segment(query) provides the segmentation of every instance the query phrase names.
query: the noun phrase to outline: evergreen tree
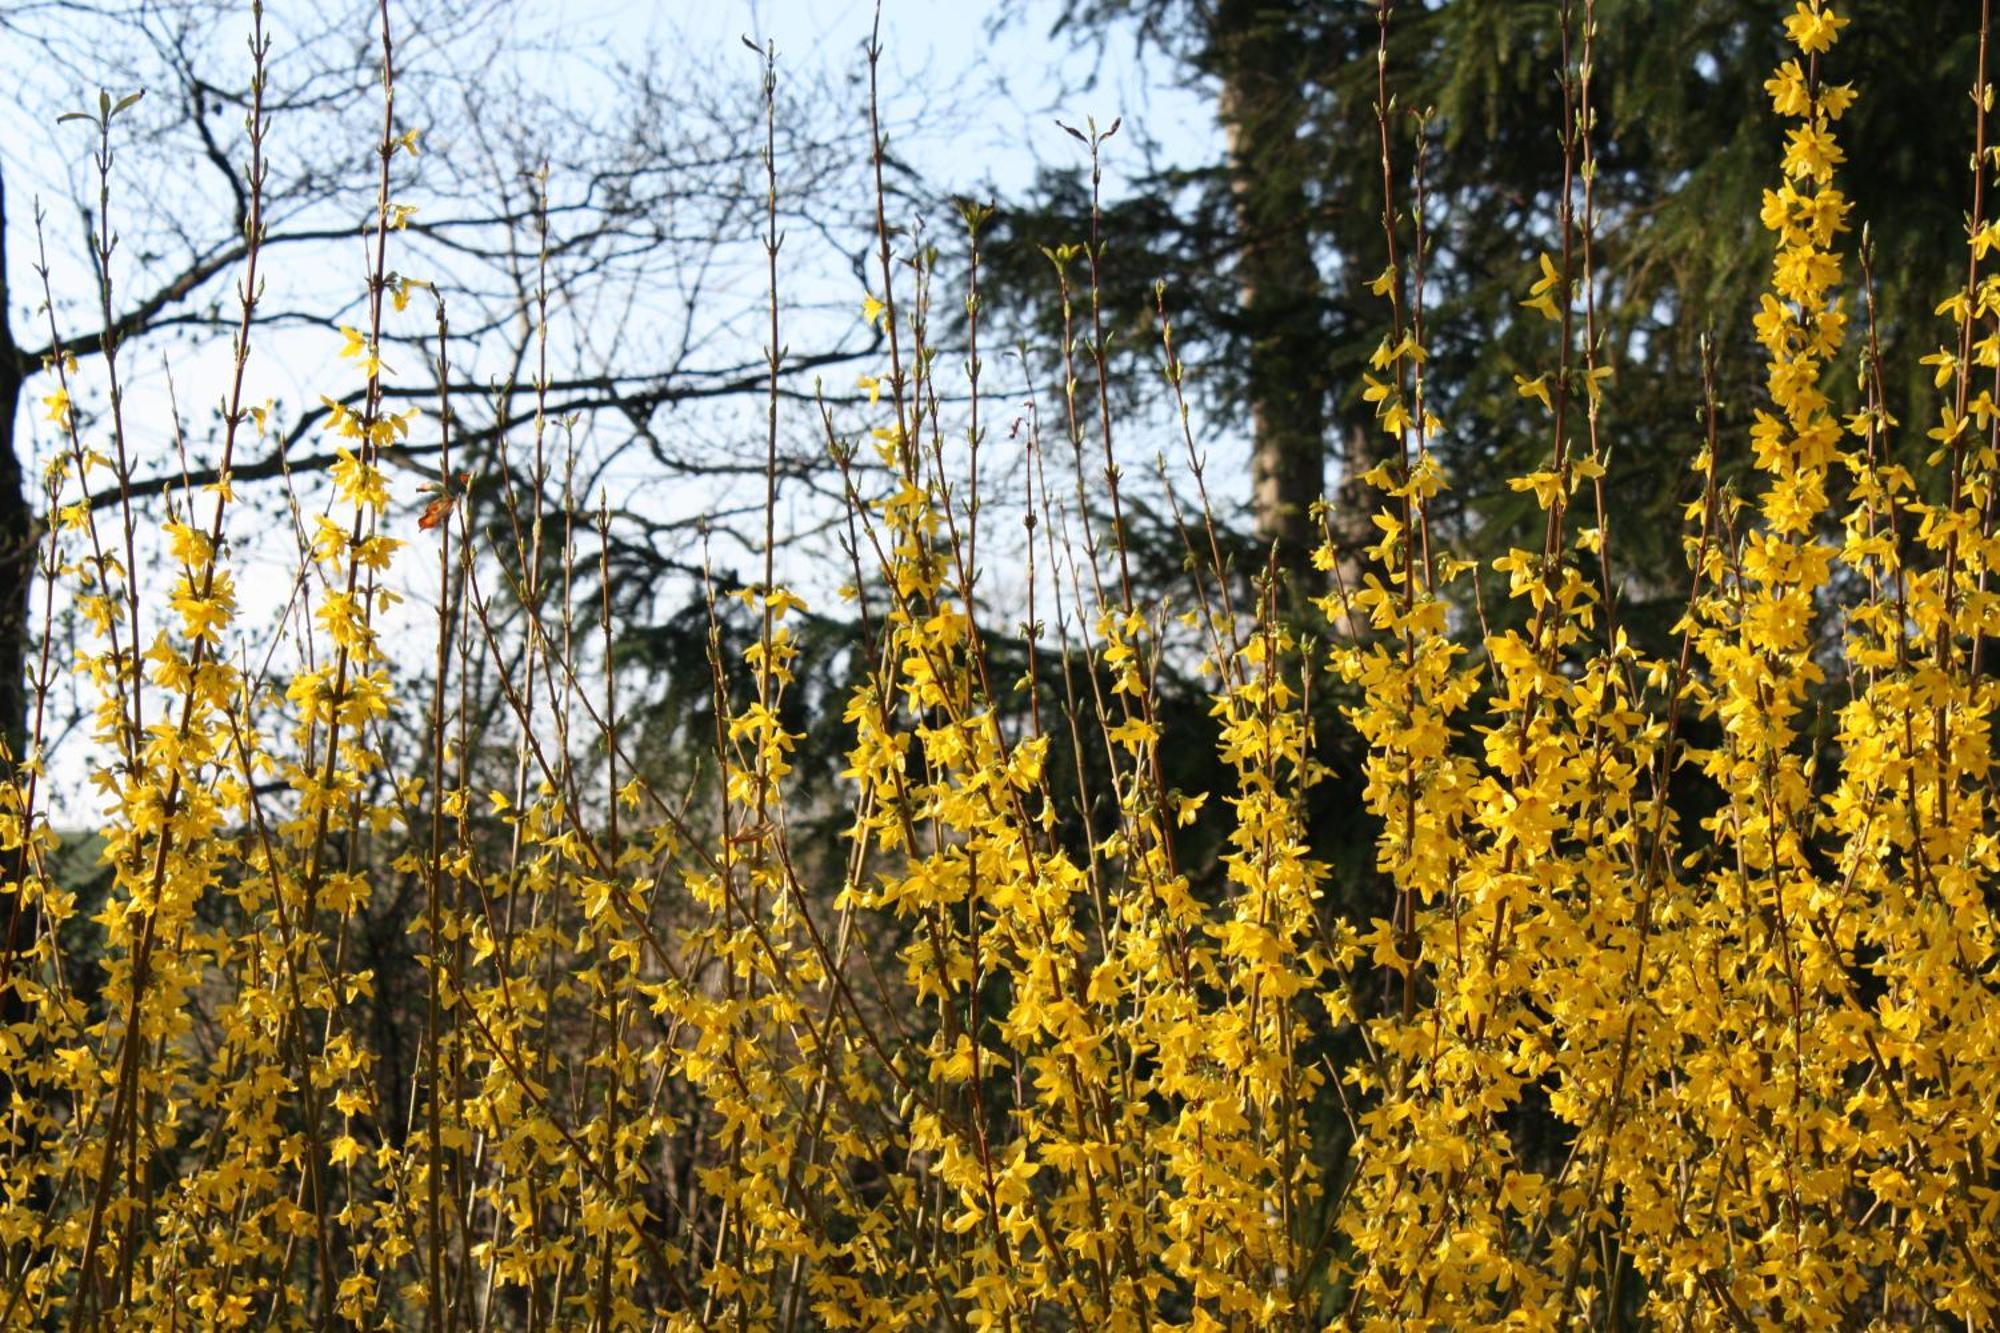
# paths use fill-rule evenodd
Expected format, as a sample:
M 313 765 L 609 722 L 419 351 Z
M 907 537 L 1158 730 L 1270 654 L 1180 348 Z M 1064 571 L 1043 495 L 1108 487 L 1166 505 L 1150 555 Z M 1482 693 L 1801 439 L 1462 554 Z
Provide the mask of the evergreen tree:
M 1380 303 L 1366 291 L 1385 263 L 1376 108 L 1376 0 L 1076 0 L 1062 8 L 1054 34 L 1093 44 L 1127 33 L 1215 103 L 1222 150 L 1204 165 L 1138 172 L 1133 192 L 1106 204 L 1105 295 L 1120 326 L 1120 391 L 1143 396 L 1157 387 L 1152 284 L 1163 278 L 1193 387 L 1216 418 L 1245 424 L 1256 464 L 1249 499 L 1257 533 L 1299 575 L 1313 538 L 1307 509 L 1332 478 L 1333 530 L 1346 564 L 1369 539 L 1374 498 L 1359 480 L 1385 441 L 1359 391 L 1380 331 Z M 1608 487 L 1614 559 L 1628 608 L 1657 601 L 1660 614 L 1636 616 L 1635 632 L 1665 629 L 1681 600 L 1676 515 L 1688 489 L 1703 333 L 1723 345 L 1725 421 L 1745 423 L 1755 402 L 1754 373 L 1750 319 L 1770 262 L 1755 217 L 1778 128 L 1761 85 L 1778 52 L 1766 5 L 1740 0 L 1598 0 L 1593 98 L 1599 363 L 1614 369 L 1600 429 L 1614 459 Z M 1387 63 L 1401 244 L 1408 246 L 1422 120 L 1427 330 L 1453 486 L 1445 519 L 1453 537 L 1487 553 L 1526 543 L 1533 500 L 1503 485 L 1549 447 L 1538 406 L 1518 394 L 1513 376 L 1546 359 L 1551 327 L 1519 306 L 1540 249 L 1557 249 L 1563 22 L 1579 37 L 1583 0 L 1434 0 L 1392 6 Z M 1914 361 L 1943 337 L 1925 262 L 1955 244 L 1964 222 L 1950 207 L 1951 182 L 1963 181 L 1971 107 L 1934 90 L 1970 85 L 1977 16 L 1951 0 L 1913 0 L 1857 13 L 1844 50 L 1872 78 L 1847 127 L 1856 215 L 1894 243 L 1874 256 L 1883 343 L 1890 361 Z M 1001 208 L 1001 224 L 1021 245 L 994 244 L 989 298 L 1027 325 L 1048 319 L 1049 287 L 1037 248 L 1088 234 L 1089 178 L 1082 168 L 1042 173 L 1033 191 Z

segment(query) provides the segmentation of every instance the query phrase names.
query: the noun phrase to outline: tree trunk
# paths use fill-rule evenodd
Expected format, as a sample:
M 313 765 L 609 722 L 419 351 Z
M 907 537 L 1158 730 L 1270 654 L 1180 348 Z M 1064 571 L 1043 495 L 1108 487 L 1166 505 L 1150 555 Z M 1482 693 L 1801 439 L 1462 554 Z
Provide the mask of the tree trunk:
M 0 737 L 5 743 L 2 782 L 16 777 L 25 746 L 28 648 L 29 594 L 34 568 L 33 514 L 24 485 L 24 470 L 17 452 L 17 417 L 28 371 L 12 332 L 12 310 L 7 277 L 5 174 L 0 172 Z M 0 979 L 12 979 L 18 952 L 31 945 L 39 925 L 37 912 L 25 904 L 17 888 L 26 871 L 26 846 L 0 861 L 0 881 L 11 880 L 15 889 L 0 904 Z M 26 1012 L 12 986 L 0 990 L 0 1022 L 17 1022 Z
M 5 739 L 8 754 L 19 760 L 25 739 L 28 600 L 34 567 L 33 508 L 27 496 L 23 466 L 17 452 L 17 422 L 21 397 L 30 368 L 22 363 L 23 354 L 13 335 L 6 238 L 7 214 L 4 172 L 0 172 L 0 737 Z
M 1385 459 L 1389 438 L 1370 417 L 1344 422 L 1340 429 L 1340 479 L 1327 516 L 1334 550 L 1336 576 L 1341 587 L 1350 592 L 1358 589 L 1367 564 L 1365 551 L 1383 535 L 1373 524 L 1373 516 L 1383 504 L 1382 492 L 1362 478 Z
M 1243 325 L 1249 347 L 1246 372 L 1252 441 L 1253 510 L 1259 536 L 1276 547 L 1278 563 L 1301 591 L 1318 583 L 1309 558 L 1319 538 L 1310 510 L 1323 493 L 1331 361 L 1323 315 L 1322 287 L 1312 243 L 1301 123 L 1304 109 L 1288 7 L 1268 0 L 1222 0 L 1215 12 L 1212 29 L 1221 83 L 1219 114 L 1228 145 L 1228 163 L 1241 243 L 1237 269 Z
M 21 759 L 25 745 L 29 624 L 29 595 L 35 568 L 34 517 L 16 444 L 16 423 L 25 379 L 10 339 L 0 334 L 0 733 L 13 760 Z

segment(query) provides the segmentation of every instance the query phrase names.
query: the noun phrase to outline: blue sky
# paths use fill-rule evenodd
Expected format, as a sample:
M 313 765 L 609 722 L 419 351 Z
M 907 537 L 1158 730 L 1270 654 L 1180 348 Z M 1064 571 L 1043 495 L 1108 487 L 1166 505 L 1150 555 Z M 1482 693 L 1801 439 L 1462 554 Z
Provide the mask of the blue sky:
M 1054 122 L 1120 118 L 1196 160 L 1213 157 L 1217 138 L 1210 102 L 1197 91 L 1171 86 L 1164 63 L 1135 61 L 1129 43 L 1111 47 L 1087 90 L 1093 55 L 1048 34 L 1058 0 L 1017 0 L 1017 20 L 993 30 L 999 0 L 884 0 L 882 88 L 897 152 L 924 176 L 929 192 L 1015 193 L 1031 182 L 1038 163 L 1076 163 L 1081 149 Z M 840 94 L 824 109 L 830 128 L 858 136 L 858 101 L 842 82 L 866 69 L 861 50 L 874 19 L 874 0 L 510 0 L 500 40 L 530 77 L 555 81 L 571 105 L 591 103 L 607 58 L 656 61 L 660 77 L 756 78 L 741 36 L 776 41 L 782 78 L 795 90 L 829 86 Z M 53 274 L 63 324 L 88 325 L 89 282 L 82 263 L 77 206 L 87 134 L 51 135 L 46 108 L 91 99 L 88 83 L 118 76 L 99 67 L 85 36 L 75 68 L 33 68 L 0 122 L 0 162 L 7 167 L 16 319 L 29 312 L 30 198 L 49 207 Z M 786 342 L 840 341 L 859 326 L 862 284 L 839 251 L 805 236 L 786 246 L 785 289 L 801 306 L 787 314 Z M 203 347 L 150 348 L 129 367 L 128 400 L 139 419 L 163 422 L 169 375 L 198 429 L 227 379 L 226 347 L 213 339 Z M 267 331 L 254 352 L 252 401 L 274 395 L 280 406 L 311 403 L 344 372 L 332 353 L 341 339 L 330 325 Z M 726 364 L 762 354 L 758 322 L 733 319 L 729 311 L 763 300 L 761 257 L 742 236 L 703 297 L 722 311 L 709 344 Z M 678 527 L 727 503 L 726 492 L 691 490 L 685 481 L 640 468 L 605 476 L 623 503 Z M 664 419 L 662 426 L 701 449 L 762 435 L 760 403 L 746 400 Z M 803 538 L 788 576 L 821 599 L 830 593 L 839 565 L 807 535 L 821 525 L 811 497 L 787 496 L 780 525 Z M 992 482 L 1007 492 L 1007 422 L 1025 412 L 1021 367 L 997 357 L 985 389 L 992 395 Z M 266 644 L 283 612 L 283 579 L 246 584 L 241 632 L 249 643 Z M 1155 453 L 1179 454 L 1179 428 L 1135 421 L 1118 446 L 1128 470 L 1149 473 Z M 456 202 L 426 153 L 411 195 L 430 217 L 448 215 Z M 152 189 L 143 150 L 128 155 L 119 175 L 129 217 Z M 290 264 L 293 271 L 320 275 L 353 298 L 352 256 L 334 246 L 325 264 Z M 1138 161 L 1137 135 L 1127 132 L 1107 149 L 1107 194 L 1118 193 L 1122 166 Z M 588 353 L 563 331 L 589 327 L 588 312 L 561 311 L 552 320 L 564 362 Z M 313 0 L 277 0 L 267 6 L 277 26 L 311 20 Z M 430 600 L 420 570 L 406 587 L 412 616 Z M 280 569 L 289 559 L 283 525 L 269 525 Z M 78 758 L 58 786 L 76 800 L 82 772 Z M 992 594 L 1019 576 L 998 555 Z M 1240 452 L 1241 440 L 1213 439 L 1219 464 Z M 452 126 L 440 124 L 435 142 L 439 156 L 453 152 Z M 815 421 L 788 415 L 785 430 L 816 436 Z M 857 157 L 849 185 L 865 200 L 866 176 Z M 841 429 L 865 432 L 865 412 L 846 412 Z M 648 307 L 635 329 L 673 322 Z M 853 366 L 828 391 L 852 393 Z M 137 245 L 127 245 L 124 264 L 143 267 Z M 262 521 L 247 512 L 240 521 L 246 535 Z M 942 232 L 954 220 L 935 216 L 927 222 Z M 672 301 L 673 292 L 638 297 Z
M 1208 156 L 1218 139 L 1210 103 L 1190 90 L 1172 86 L 1162 62 L 1135 60 L 1129 42 L 1118 44 L 1100 65 L 1098 85 L 1076 93 L 1097 61 L 1048 29 L 1063 6 L 1050 0 L 1027 0 L 1004 6 L 996 0 L 882 0 L 884 94 L 896 99 L 921 86 L 944 93 L 934 133 L 914 147 L 925 169 L 966 189 L 988 180 L 1007 191 L 1030 182 L 1037 160 L 1069 161 L 1076 147 L 1053 123 L 1058 115 L 1079 124 L 1087 116 L 1145 125 L 1157 139 L 1188 144 L 1191 156 Z M 733 48 L 741 35 L 776 41 L 781 66 L 859 67 L 861 47 L 873 23 L 875 0 L 555 0 L 564 21 L 607 33 L 622 42 Z M 993 31 L 1003 8 L 1020 16 Z M 1118 153 L 1109 162 L 1111 180 L 1116 181 Z
M 1201 91 L 1175 86 L 1164 61 L 1136 59 L 1130 41 L 1115 39 L 1101 56 L 1049 31 L 1064 0 L 881 0 L 882 90 L 896 153 L 916 167 L 931 195 L 1021 192 L 1042 163 L 1076 164 L 1082 151 L 1055 123 L 1122 118 L 1129 129 L 1106 148 L 1106 193 L 1117 195 L 1123 169 L 1140 161 L 1139 137 L 1177 145 L 1186 159 L 1212 159 L 1217 147 L 1212 103 Z M 865 70 L 862 49 L 875 19 L 875 0 L 504 0 L 497 28 L 482 28 L 469 44 L 476 49 L 489 32 L 514 70 L 551 88 L 587 114 L 608 108 L 608 61 L 650 62 L 661 78 L 742 79 L 733 97 L 754 86 L 756 65 L 739 43 L 743 35 L 776 42 L 782 78 L 790 89 L 830 88 L 824 110 L 830 134 L 860 139 L 859 92 L 845 82 Z M 90 84 L 102 78 L 124 91 L 109 52 L 79 30 L 68 68 L 31 61 L 18 97 L 0 118 L 0 160 L 8 170 L 10 255 L 19 319 L 30 293 L 30 200 L 38 197 L 50 209 L 52 274 L 65 323 L 90 320 L 89 281 L 79 241 L 78 202 L 87 188 L 87 134 L 77 125 L 51 134 L 50 109 L 90 100 Z M 853 329 L 863 293 L 850 256 L 806 234 L 786 245 L 784 282 L 799 319 L 790 328 L 807 337 L 814 319 Z M 330 326 L 265 340 L 276 396 L 293 402 L 314 403 L 337 334 Z M 149 181 L 144 146 L 121 158 L 118 208 L 130 239 L 119 267 L 128 279 L 144 283 L 139 211 L 147 204 L 170 223 L 182 212 Z M 747 254 L 706 288 L 712 308 L 762 302 L 761 254 Z M 327 15 L 313 0 L 278 0 L 267 8 L 280 57 Z M 186 399 L 201 404 L 222 366 L 219 343 L 202 356 L 175 355 Z M 426 158 L 415 196 L 426 219 L 448 214 L 457 202 Z M 858 212 L 869 196 L 863 155 L 858 151 L 831 190 Z M 425 32 L 414 19 L 431 1 L 409 0 L 411 20 L 401 32 L 407 60 L 422 61 Z M 465 151 L 465 128 L 444 122 L 425 141 L 446 158 Z M 132 369 L 140 393 L 164 388 L 158 354 Z M 323 271 L 347 283 L 351 257 L 341 252 L 319 267 L 294 265 L 293 272 Z M 742 361 L 760 354 L 753 327 L 736 352 Z M 922 219 L 939 235 L 955 228 L 954 218 Z M 364 20 L 374 6 L 349 0 L 347 11 Z M 583 327 L 586 318 L 571 310 L 560 327 Z M 157 96 L 140 111 L 172 114 Z M 271 150 L 281 163 L 291 146 L 280 137 Z M 215 182 L 204 175 L 191 188 L 211 193 Z

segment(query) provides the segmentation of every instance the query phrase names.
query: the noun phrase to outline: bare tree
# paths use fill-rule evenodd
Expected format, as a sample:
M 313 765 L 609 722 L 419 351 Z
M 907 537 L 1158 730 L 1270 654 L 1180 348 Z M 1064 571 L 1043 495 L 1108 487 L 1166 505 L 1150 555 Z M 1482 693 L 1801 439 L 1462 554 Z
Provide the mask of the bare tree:
M 384 338 L 383 357 L 424 364 L 431 291 L 445 299 L 462 351 L 454 354 L 455 453 L 490 481 L 513 466 L 507 433 L 528 420 L 561 421 L 576 455 L 570 495 L 613 494 L 623 551 L 662 570 L 683 564 L 693 513 L 727 524 L 729 483 L 763 476 L 762 438 L 695 409 L 766 391 L 770 378 L 755 326 L 763 311 L 758 232 L 765 203 L 758 70 L 737 51 L 613 51 L 554 29 L 555 11 L 496 0 L 412 0 L 399 4 L 398 128 L 414 151 L 394 158 L 396 197 L 415 206 L 403 220 L 397 281 L 426 294 Z M 35 534 L 38 382 L 58 354 L 107 364 L 128 401 L 199 375 L 227 338 L 229 283 L 244 252 L 245 6 L 230 0 L 39 0 L 0 11 L 0 53 L 26 77 L 11 148 L 0 149 L 0 725 L 19 744 Z M 372 198 L 369 118 L 380 114 L 372 26 L 378 0 L 336 0 L 279 14 L 266 98 L 273 166 L 263 194 L 268 287 L 260 306 L 260 357 L 297 370 L 326 357 L 366 293 L 357 200 Z M 860 116 L 827 115 L 846 92 L 820 84 L 790 95 L 797 109 L 780 115 L 779 192 L 791 251 L 817 245 L 837 269 L 861 233 L 836 204 L 859 193 L 825 187 L 830 176 L 860 163 Z M 230 468 L 235 485 L 309 476 L 335 459 L 316 439 L 333 408 L 302 375 L 298 402 L 275 399 L 265 448 Z M 109 255 L 84 241 L 102 222 L 88 135 L 55 123 L 59 113 L 95 101 L 98 86 L 147 92 L 114 126 Z M 814 374 L 868 352 L 850 319 L 813 349 L 788 348 L 780 361 L 784 392 L 809 397 Z M 135 459 L 91 501 L 146 500 L 183 481 L 181 459 Z M 213 480 L 213 418 L 186 421 L 192 481 Z M 107 389 L 75 407 L 112 431 L 118 406 Z M 437 387 L 412 374 L 398 390 L 414 407 L 433 400 Z M 554 504 L 548 467 L 511 478 Z M 436 444 L 409 442 L 396 457 L 421 470 Z M 819 465 L 804 445 L 782 466 L 804 478 Z M 48 310 L 32 274 L 45 261 L 52 272 Z

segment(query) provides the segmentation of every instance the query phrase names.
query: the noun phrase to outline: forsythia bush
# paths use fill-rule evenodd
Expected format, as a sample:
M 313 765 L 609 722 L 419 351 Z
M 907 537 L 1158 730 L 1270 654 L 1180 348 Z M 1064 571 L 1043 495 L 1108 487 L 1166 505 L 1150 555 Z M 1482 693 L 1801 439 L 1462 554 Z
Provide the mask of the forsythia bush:
M 1027 431 L 1027 681 L 1003 676 L 963 465 L 981 449 L 975 209 L 968 426 L 941 417 L 927 256 L 894 257 L 887 227 L 866 316 L 886 337 L 859 446 L 827 422 L 855 533 L 855 675 L 841 788 L 806 790 L 786 721 L 804 604 L 766 574 L 743 598 L 756 642 L 732 662 L 713 623 L 714 772 L 684 790 L 638 764 L 610 661 L 616 628 L 568 595 L 591 529 L 513 501 L 488 523 L 456 475 L 448 393 L 424 413 L 390 411 L 383 323 L 431 310 L 439 384 L 450 343 L 445 307 L 395 271 L 397 126 L 390 39 L 365 317 L 346 347 L 360 406 L 330 411 L 332 503 L 297 511 L 296 615 L 277 662 L 238 643 L 229 459 L 267 424 L 253 394 L 263 219 L 252 196 L 219 481 L 171 497 L 162 570 L 137 559 L 131 506 L 79 500 L 158 437 L 86 439 L 69 404 L 74 363 L 56 364 L 42 610 L 68 597 L 82 613 L 107 898 L 87 920 L 59 869 L 39 708 L 0 821 L 9 934 L 0 1047 L 0 1325 L 24 1328 L 1795 1328 L 1991 1327 L 2000 1313 L 2000 1001 L 1995 982 L 2000 814 L 1992 788 L 1996 432 L 2000 432 L 2000 225 L 1972 213 L 1962 283 L 1946 287 L 1927 451 L 1888 416 L 1864 264 L 1856 286 L 1837 126 L 1857 94 L 1827 77 L 1844 17 L 1804 0 L 1782 22 L 1794 49 L 1766 84 L 1785 139 L 1763 216 L 1777 249 L 1757 328 L 1769 379 L 1746 440 L 1707 403 L 1685 546 L 1691 591 L 1672 652 L 1650 657 L 1620 627 L 1597 406 L 1613 384 L 1597 358 L 1589 5 L 1567 71 L 1560 214 L 1522 306 L 1551 326 L 1550 366 L 1519 384 L 1551 422 L 1547 466 L 1515 482 L 1546 514 L 1544 542 L 1500 560 L 1517 627 L 1469 634 L 1479 571 L 1432 541 L 1442 425 L 1426 402 L 1423 205 L 1385 210 L 1384 337 L 1366 390 L 1396 453 L 1378 472 L 1380 542 L 1308 614 L 1271 581 L 1231 578 L 1203 508 L 1185 523 L 1192 592 L 1178 608 L 1139 600 L 1129 571 L 1095 304 L 1099 243 L 1053 252 L 1071 312 L 1055 441 Z M 1349 922 L 1330 909 L 1305 797 L 1323 778 L 1328 690 L 1364 743 L 1379 915 Z M 402 565 L 438 575 L 429 697 L 398 697 L 380 618 Z M 1164 653 L 1197 654 L 1213 685 L 1210 728 L 1166 736 L 1156 671 Z M 394 505 L 381 451 L 426 430 L 447 446 L 421 524 Z M 1161 747 L 1212 744 L 1234 780 L 1209 794 L 1168 787 Z M 395 986 L 415 1075 L 389 1099 L 380 990 Z M 357 961 L 381 921 L 410 936 L 413 966 L 386 978 Z M 247 178 L 262 185 L 266 36 L 258 13 Z M 806 855 L 797 827 L 832 806 L 847 826 L 840 851 Z M 1047 453 L 1104 483 L 1088 505 L 1065 507 Z M 477 717 L 465 681 L 484 660 L 499 698 Z M 1382 78 L 1384 178 L 1403 122 Z M 545 479 L 558 425 L 536 420 L 532 464 Z M 412 757 L 387 739 L 399 711 L 427 743 Z M 1993 170 L 1981 72 L 1975 171 Z M 1196 865 L 1187 831 L 1205 824 L 1225 850 Z M 43 701 L 60 667 L 43 647 L 33 685 Z M 498 627 L 501 600 L 526 611 L 517 642 Z

